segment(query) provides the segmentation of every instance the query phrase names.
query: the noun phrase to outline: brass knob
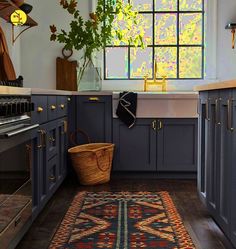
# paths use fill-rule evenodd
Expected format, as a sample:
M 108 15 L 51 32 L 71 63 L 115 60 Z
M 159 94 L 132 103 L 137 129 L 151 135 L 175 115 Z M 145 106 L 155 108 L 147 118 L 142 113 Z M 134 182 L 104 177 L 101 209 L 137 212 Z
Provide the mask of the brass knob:
M 38 114 L 39 113 L 43 112 L 43 108 L 42 107 L 38 107 L 37 110 Z
M 64 106 L 66 105 L 62 104 L 60 105 L 61 109 L 64 109 L 66 107 Z
M 50 179 L 48 180 L 55 181 L 56 177 L 52 175 L 48 178 Z
M 51 105 L 51 110 L 55 110 L 56 108 L 56 106 L 55 105 Z
M 99 101 L 99 98 L 97 97 L 89 97 L 89 101 Z
M 71 98 L 69 97 L 67 99 L 69 103 L 71 100 Z

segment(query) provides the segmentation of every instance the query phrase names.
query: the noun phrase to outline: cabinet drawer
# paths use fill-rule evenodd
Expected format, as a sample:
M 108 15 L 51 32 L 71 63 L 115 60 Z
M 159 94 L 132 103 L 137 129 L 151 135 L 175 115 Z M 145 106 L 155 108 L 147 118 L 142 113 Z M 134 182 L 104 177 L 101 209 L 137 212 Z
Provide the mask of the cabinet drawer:
M 32 96 L 32 103 L 34 103 L 35 107 L 33 112 L 31 114 L 33 124 L 34 123 L 40 123 L 38 124 L 45 123 L 47 120 L 47 96 Z
M 48 107 L 47 105 L 48 113 L 48 121 L 53 120 L 57 118 L 57 97 L 55 96 L 48 96 Z
M 67 115 L 68 105 L 67 106 L 68 101 L 68 97 L 66 96 L 57 96 L 57 113 L 58 117 L 62 117 Z

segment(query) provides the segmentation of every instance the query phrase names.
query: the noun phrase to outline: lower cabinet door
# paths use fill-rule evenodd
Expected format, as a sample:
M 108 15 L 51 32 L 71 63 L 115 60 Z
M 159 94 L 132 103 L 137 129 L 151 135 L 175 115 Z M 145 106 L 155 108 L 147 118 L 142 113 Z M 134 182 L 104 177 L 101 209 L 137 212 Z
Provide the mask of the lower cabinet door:
M 217 216 L 217 194 L 218 196 L 217 189 L 217 167 L 218 167 L 217 163 L 220 158 L 219 157 L 219 146 L 217 146 L 219 143 L 220 136 L 218 135 L 220 134 L 219 125 L 215 124 L 217 123 L 216 118 L 216 101 L 219 97 L 217 91 L 213 91 L 207 96 L 209 97 L 207 103 L 207 135 L 206 133 L 207 138 L 207 142 L 206 165 L 207 170 L 206 171 L 207 184 L 206 185 L 206 202 L 208 209 L 215 219 Z
M 118 171 L 156 171 L 156 132 L 153 128 L 155 125 L 155 120 L 149 119 L 143 119 L 139 118 L 136 122 L 135 126 L 130 129 L 118 119 L 113 119 L 113 141 L 115 145 L 114 161 L 113 170 Z
M 228 126 L 228 100 L 231 96 L 230 91 L 226 90 L 222 90 L 220 93 L 220 97 L 217 101 L 216 106 L 216 124 L 219 128 L 219 138 L 217 144 L 216 144 L 219 148 L 219 158 L 217 158 L 217 202 L 217 214 L 216 219 L 218 223 L 224 232 L 229 236 L 230 212 L 230 207 L 231 199 L 230 195 L 231 191 L 231 183 L 230 176 L 231 178 L 232 150 L 232 133 Z
M 158 126 L 157 153 L 157 171 L 162 172 L 166 171 L 169 172 L 197 172 L 197 124 L 197 119 L 163 119 L 157 120 Z

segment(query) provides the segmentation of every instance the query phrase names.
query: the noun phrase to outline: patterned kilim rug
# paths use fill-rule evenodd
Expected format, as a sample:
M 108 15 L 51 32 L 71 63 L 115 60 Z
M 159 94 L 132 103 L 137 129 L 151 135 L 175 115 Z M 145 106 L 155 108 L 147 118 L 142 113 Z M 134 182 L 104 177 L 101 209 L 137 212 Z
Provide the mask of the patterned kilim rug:
M 49 247 L 51 249 L 63 248 L 64 249 L 140 249 L 144 248 L 149 249 L 191 249 L 195 248 L 189 235 L 184 227 L 180 217 L 168 193 L 163 192 L 82 192 L 76 195 L 67 213 L 64 218 Z

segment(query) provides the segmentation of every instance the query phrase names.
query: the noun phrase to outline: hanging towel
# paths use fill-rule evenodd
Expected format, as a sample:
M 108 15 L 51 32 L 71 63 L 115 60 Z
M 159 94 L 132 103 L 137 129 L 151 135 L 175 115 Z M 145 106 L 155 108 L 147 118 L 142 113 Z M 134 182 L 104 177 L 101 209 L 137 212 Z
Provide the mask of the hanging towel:
M 128 126 L 128 128 L 132 128 L 135 123 L 136 119 L 137 98 L 137 93 L 129 92 L 121 92 L 119 96 L 119 101 L 118 106 L 116 112 L 116 114 L 120 120 Z

